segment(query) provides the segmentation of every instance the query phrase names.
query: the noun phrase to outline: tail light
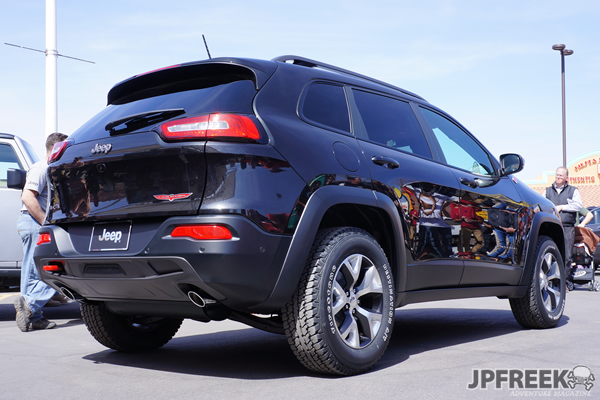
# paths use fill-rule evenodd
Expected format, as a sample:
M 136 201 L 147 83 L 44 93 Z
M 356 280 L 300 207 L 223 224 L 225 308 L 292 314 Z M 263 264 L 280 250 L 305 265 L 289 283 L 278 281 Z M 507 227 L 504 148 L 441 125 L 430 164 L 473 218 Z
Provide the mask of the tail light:
M 171 234 L 171 237 L 186 237 L 201 240 L 227 240 L 232 238 L 231 232 L 225 227 L 217 225 L 187 225 L 176 227 Z
M 205 138 L 236 138 L 256 140 L 260 140 L 260 133 L 255 124 L 248 116 L 235 114 L 212 114 L 203 116 L 186 118 L 167 122 L 161 125 L 161 132 L 164 138 L 168 140 L 179 140 Z
M 45 271 L 52 272 L 60 273 L 61 272 L 65 272 L 64 268 L 64 264 L 60 261 L 51 261 L 47 263 L 49 264 L 43 265 L 42 269 Z
M 48 160 L 48 164 L 52 162 L 56 161 L 61 157 L 64 152 L 66 148 L 70 143 L 69 141 L 64 141 L 54 144 L 54 145 L 52 149 Z
M 51 235 L 48 233 L 42 233 L 38 235 L 37 243 L 35 244 L 39 245 L 52 242 L 51 241 Z

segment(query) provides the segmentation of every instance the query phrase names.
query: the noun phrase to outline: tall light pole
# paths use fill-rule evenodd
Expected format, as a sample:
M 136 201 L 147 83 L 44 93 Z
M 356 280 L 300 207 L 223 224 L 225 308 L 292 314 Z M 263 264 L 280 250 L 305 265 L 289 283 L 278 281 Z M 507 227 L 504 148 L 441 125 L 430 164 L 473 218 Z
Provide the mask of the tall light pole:
M 57 60 L 58 56 L 94 64 L 94 62 L 64 55 L 57 52 L 57 31 L 56 4 L 57 0 L 46 0 L 46 49 L 45 51 L 8 43 L 6 45 L 17 47 L 46 54 L 45 109 L 45 130 L 46 136 L 58 131 L 58 105 L 57 84 Z
M 45 132 L 46 136 L 58 131 L 58 110 L 57 106 L 58 102 L 57 85 L 57 60 L 58 56 L 57 49 L 56 6 L 56 0 L 46 0 L 46 68 L 45 91 Z
M 566 156 L 566 112 L 565 89 L 565 56 L 571 55 L 574 53 L 573 50 L 566 49 L 566 46 L 563 44 L 556 44 L 552 46 L 553 51 L 554 50 L 560 51 L 561 55 L 561 74 L 562 96 L 562 150 L 563 162 L 562 166 L 566 168 L 567 167 Z

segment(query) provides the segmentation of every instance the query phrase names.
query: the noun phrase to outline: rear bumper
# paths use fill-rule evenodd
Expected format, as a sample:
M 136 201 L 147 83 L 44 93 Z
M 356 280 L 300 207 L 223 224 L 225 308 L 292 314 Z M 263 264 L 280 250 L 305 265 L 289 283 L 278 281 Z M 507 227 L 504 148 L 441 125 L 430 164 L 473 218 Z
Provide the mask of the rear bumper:
M 0 270 L 0 287 L 20 286 L 20 269 L 16 270 L 16 274 L 12 271 L 8 271 Z
M 21 271 L 20 262 L 0 262 L 0 287 L 19 286 L 20 282 Z
M 152 221 L 133 221 L 129 248 L 123 251 L 89 252 L 92 224 L 69 226 L 68 231 L 57 225 L 43 226 L 39 233 L 51 233 L 51 242 L 37 246 L 34 258 L 41 277 L 48 284 L 57 289 L 65 287 L 86 299 L 94 301 L 128 301 L 189 302 L 187 293 L 191 290 L 239 311 L 243 311 L 264 301 L 271 293 L 276 283 L 291 240 L 291 236 L 269 234 L 244 217 L 236 215 L 217 215 L 213 216 L 173 217 L 162 222 Z M 174 238 L 169 235 L 175 226 L 186 224 L 217 224 L 226 226 L 234 235 L 231 240 L 197 240 L 186 238 Z M 42 267 L 52 261 L 61 261 L 64 265 L 65 273 L 45 272 Z
M 0 264 L 0 279 L 5 277 L 7 278 L 20 277 L 21 275 L 21 270 L 20 266 L 18 267 L 4 267 Z

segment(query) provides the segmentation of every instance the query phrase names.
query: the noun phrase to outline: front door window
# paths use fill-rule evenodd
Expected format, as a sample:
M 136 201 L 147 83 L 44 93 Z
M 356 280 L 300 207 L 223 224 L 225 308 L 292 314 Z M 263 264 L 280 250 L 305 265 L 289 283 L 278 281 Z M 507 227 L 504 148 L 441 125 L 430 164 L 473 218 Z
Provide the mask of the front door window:
M 475 140 L 474 140 L 463 130 L 451 121 L 428 109 L 422 108 L 423 113 L 429 124 L 438 142 L 444 157 L 447 164 L 470 172 L 479 175 L 489 176 L 494 175 L 494 169 L 488 155 Z

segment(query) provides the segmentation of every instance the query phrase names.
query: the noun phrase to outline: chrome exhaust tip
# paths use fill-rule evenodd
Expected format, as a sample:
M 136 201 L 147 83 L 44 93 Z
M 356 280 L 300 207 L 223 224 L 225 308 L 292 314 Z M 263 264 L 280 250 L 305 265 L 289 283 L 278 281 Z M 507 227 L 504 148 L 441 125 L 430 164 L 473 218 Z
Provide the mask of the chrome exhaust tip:
M 84 298 L 75 292 L 72 292 L 72 291 L 65 287 L 61 287 L 60 290 L 61 293 L 66 297 L 71 300 L 79 301 L 83 299 Z
M 188 297 L 193 304 L 201 308 L 205 307 L 207 303 L 199 294 L 193 291 L 189 291 L 188 293 Z

